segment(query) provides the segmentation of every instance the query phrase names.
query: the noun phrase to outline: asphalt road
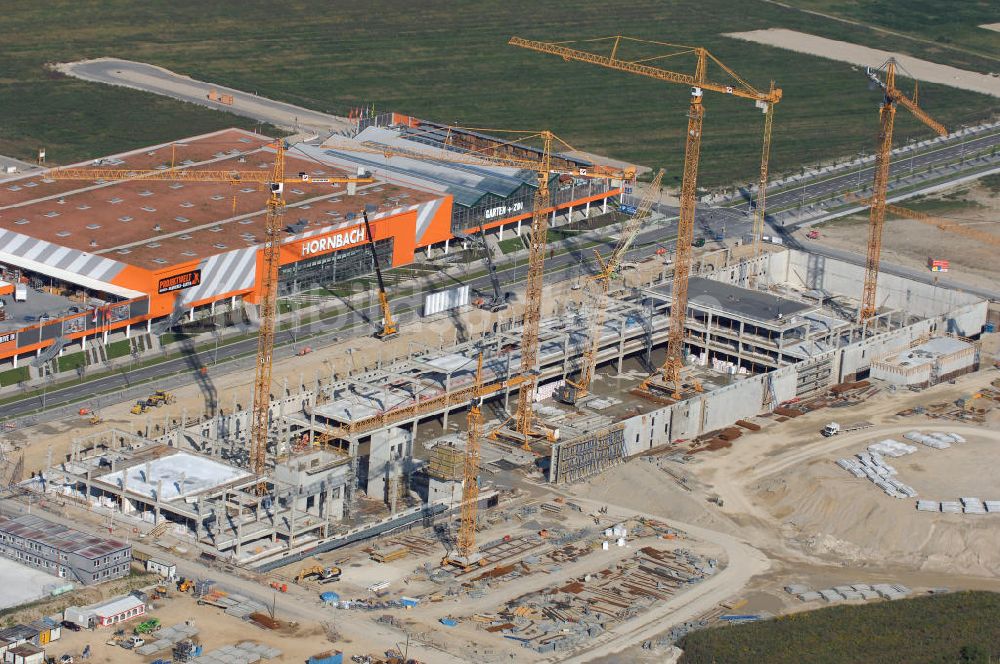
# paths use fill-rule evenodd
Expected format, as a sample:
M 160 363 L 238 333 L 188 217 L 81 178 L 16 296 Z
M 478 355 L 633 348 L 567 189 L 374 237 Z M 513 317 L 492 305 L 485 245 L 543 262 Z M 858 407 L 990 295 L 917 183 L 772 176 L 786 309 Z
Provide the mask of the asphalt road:
M 168 389 L 188 384 L 199 378 L 199 368 L 208 367 L 209 376 L 206 380 L 235 371 L 249 370 L 255 363 L 250 355 L 256 352 L 257 338 L 248 339 L 208 349 L 153 365 L 126 371 L 88 381 L 84 391 L 79 385 L 54 389 L 3 405 L 4 418 L 14 419 L 47 407 L 49 418 L 73 415 L 81 403 L 99 411 L 105 398 L 109 404 L 133 399 L 149 391 L 149 386 L 131 391 L 132 386 L 158 379 L 157 388 Z M 297 342 L 315 347 L 333 343 L 335 338 L 356 337 L 370 337 L 375 325 L 364 321 L 378 321 L 381 317 L 380 307 L 374 303 L 368 306 L 354 308 L 355 315 L 345 321 L 344 317 L 337 317 L 277 333 L 275 359 L 294 355 Z M 556 255 L 546 260 L 545 282 L 549 284 L 580 277 L 593 263 L 590 248 Z M 651 245 L 662 246 L 672 251 L 673 242 L 659 243 L 665 232 L 671 238 L 676 227 L 672 224 L 669 231 L 661 227 L 639 234 L 627 258 L 649 255 Z M 511 290 L 525 278 L 526 260 L 511 266 L 498 267 L 498 276 L 505 289 Z M 423 304 L 423 293 L 391 298 L 393 311 L 419 311 Z M 473 291 L 493 292 L 488 276 L 484 275 L 467 280 Z M 598 248 L 604 253 L 614 248 L 616 237 L 606 239 Z M 177 374 L 170 381 L 161 378 Z M 314 335 L 301 340 L 303 333 Z M 400 323 L 405 324 L 408 317 L 404 315 Z M 124 396 L 130 391 L 137 396 Z M 95 395 L 110 395 L 104 398 Z
M 767 193 L 767 209 L 797 208 L 815 200 L 823 200 L 847 191 L 860 192 L 870 187 L 874 176 L 874 161 L 860 167 L 848 168 L 841 172 L 822 174 L 802 184 Z M 964 157 L 1000 145 L 1000 133 L 994 129 L 991 133 L 958 137 L 947 143 L 941 144 L 926 152 L 915 150 L 909 153 L 894 154 L 890 169 L 890 191 L 898 186 L 891 179 L 898 174 L 904 178 L 924 172 L 928 167 L 941 168 L 945 165 L 963 161 Z M 989 159 L 1000 165 L 1000 154 Z M 785 215 L 777 212 L 774 219 L 781 220 Z M 901 181 L 899 187 L 913 183 Z
M 58 65 L 59 70 L 66 74 L 87 81 L 127 87 L 170 97 L 247 117 L 298 132 L 303 131 L 328 132 L 345 130 L 354 126 L 346 118 L 340 117 L 261 97 L 254 94 L 211 83 L 199 81 L 150 64 L 112 58 L 103 58 Z M 208 93 L 213 89 L 222 94 L 231 94 L 235 100 L 231 106 L 208 100 Z

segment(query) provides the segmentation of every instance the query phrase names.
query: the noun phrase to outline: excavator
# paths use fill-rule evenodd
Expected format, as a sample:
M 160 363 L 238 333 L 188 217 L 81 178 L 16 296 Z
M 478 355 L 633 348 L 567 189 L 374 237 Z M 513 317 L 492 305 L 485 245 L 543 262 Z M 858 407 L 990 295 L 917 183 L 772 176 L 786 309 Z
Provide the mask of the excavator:
M 362 211 L 368 243 L 371 253 L 379 289 L 379 299 L 383 317 L 381 329 L 375 335 L 381 339 L 386 339 L 395 336 L 398 332 L 398 327 L 392 316 L 390 309 L 383 278 L 378 258 L 366 207 Z
M 342 572 L 340 568 L 335 566 L 325 567 L 319 565 L 301 568 L 295 578 L 295 582 L 299 584 L 304 578 L 315 577 L 321 583 L 329 583 L 337 581 L 340 579 Z

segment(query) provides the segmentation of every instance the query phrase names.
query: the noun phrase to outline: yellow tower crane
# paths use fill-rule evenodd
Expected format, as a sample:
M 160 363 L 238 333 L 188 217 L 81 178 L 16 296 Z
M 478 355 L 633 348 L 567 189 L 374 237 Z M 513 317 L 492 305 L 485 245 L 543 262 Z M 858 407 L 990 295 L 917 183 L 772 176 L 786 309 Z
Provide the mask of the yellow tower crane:
M 583 354 L 580 373 L 576 380 L 566 379 L 565 384 L 553 396 L 558 400 L 571 406 L 589 394 L 591 382 L 595 373 L 601 334 L 607 311 L 607 296 L 610 286 L 610 280 L 617 270 L 639 232 L 645 219 L 650 215 L 653 206 L 660 194 L 660 187 L 666 171 L 662 169 L 657 172 L 635 211 L 624 224 L 617 245 L 605 262 L 599 252 L 594 250 L 600 269 L 598 273 L 588 278 L 587 282 L 589 298 L 592 304 L 587 347 Z
M 159 170 L 90 168 L 54 169 L 46 173 L 46 177 L 58 180 L 101 180 L 105 181 L 138 180 L 193 182 L 259 183 L 268 185 L 263 252 L 263 272 L 260 279 L 260 321 L 252 413 L 249 458 L 251 471 L 261 479 L 265 473 L 270 403 L 270 394 L 280 252 L 280 219 L 285 207 L 284 184 L 357 183 L 370 183 L 375 181 L 369 177 L 317 178 L 301 172 L 297 178 L 285 178 L 285 142 L 280 140 L 273 144 L 275 155 L 271 172 L 232 170 L 203 170 L 176 168 Z M 262 478 L 257 490 L 262 493 L 266 489 Z
M 670 323 L 667 346 L 667 358 L 661 370 L 664 384 L 676 400 L 681 397 L 681 390 L 688 284 L 690 272 L 696 198 L 697 179 L 704 111 L 702 97 L 706 90 L 752 100 L 766 115 L 773 112 L 773 107 L 781 98 L 782 92 L 772 84 L 767 92 L 756 89 L 703 48 L 634 39 L 618 35 L 584 42 L 599 47 L 610 45 L 610 53 L 606 55 L 578 49 L 567 45 L 575 42 L 550 43 L 513 37 L 508 44 L 558 56 L 566 60 L 581 61 L 612 69 L 649 77 L 665 82 L 690 86 L 690 99 L 673 281 Z M 618 57 L 621 46 L 643 44 L 674 49 L 670 52 L 634 60 L 625 60 Z M 674 72 L 648 63 L 679 56 L 695 56 L 695 74 Z M 708 80 L 709 62 L 719 67 L 732 81 L 729 85 Z M 762 159 L 768 159 L 770 148 L 770 120 L 766 118 Z M 761 166 L 761 190 L 766 189 L 767 163 Z M 642 386 L 649 388 L 652 379 L 647 379 Z M 760 209 L 760 213 L 761 232 L 764 210 Z
M 476 531 L 478 516 L 479 487 L 478 482 L 480 466 L 480 442 L 482 435 L 483 417 L 481 411 L 481 399 L 483 356 L 481 352 L 478 357 L 473 399 L 467 417 L 467 441 L 464 459 L 463 486 L 460 525 L 455 552 L 447 556 L 444 563 L 467 569 L 477 564 L 481 559 L 476 550 Z
M 877 70 L 866 68 L 866 73 L 870 81 L 883 90 L 883 100 L 879 110 L 880 118 L 879 147 L 876 155 L 870 213 L 865 276 L 858 321 L 863 325 L 877 314 L 877 284 L 885 216 L 895 113 L 897 104 L 904 106 L 920 121 L 941 136 L 947 135 L 947 129 L 931 117 L 917 105 L 917 91 L 910 97 L 896 87 L 895 78 L 897 63 L 892 57 Z M 885 81 L 881 79 L 878 72 L 885 68 Z
M 553 433 L 538 425 L 533 413 L 533 402 L 536 389 L 543 282 L 549 216 L 553 210 L 548 179 L 554 174 L 564 174 L 579 177 L 624 180 L 635 179 L 635 169 L 618 170 L 599 166 L 584 169 L 552 152 L 555 144 L 568 151 L 576 149 L 549 131 L 532 132 L 489 129 L 468 129 L 455 127 L 450 129 L 450 145 L 437 149 L 415 142 L 413 148 L 354 142 L 327 142 L 324 146 L 351 152 L 381 153 L 387 159 L 394 156 L 422 160 L 517 168 L 534 171 L 537 175 L 537 185 L 534 196 L 529 243 L 529 255 L 525 288 L 525 306 L 522 330 L 520 372 L 523 380 L 520 384 L 513 431 L 501 426 L 490 434 L 494 438 L 503 437 L 515 440 L 527 451 L 532 439 L 542 436 L 552 439 Z M 542 145 L 531 157 L 525 156 L 522 143 L 527 141 L 538 142 Z M 514 140 L 492 140 L 483 137 L 483 133 L 504 133 L 516 135 Z M 474 145 L 462 145 L 462 131 L 476 132 L 477 137 Z M 458 153 L 454 148 L 465 150 Z

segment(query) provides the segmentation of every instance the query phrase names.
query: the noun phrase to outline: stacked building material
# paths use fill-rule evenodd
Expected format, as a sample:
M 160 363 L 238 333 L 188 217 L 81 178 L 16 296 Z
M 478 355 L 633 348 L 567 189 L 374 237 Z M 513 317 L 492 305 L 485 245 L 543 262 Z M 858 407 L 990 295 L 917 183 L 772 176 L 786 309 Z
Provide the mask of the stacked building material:
M 801 585 L 789 586 L 786 591 L 790 588 L 803 591 L 796 594 L 799 599 L 804 602 L 823 600 L 830 603 L 842 601 L 865 601 L 881 597 L 889 599 L 896 599 L 911 594 L 910 588 L 897 584 L 878 584 L 874 585 L 859 583 L 841 585 L 817 591 L 812 591 Z
M 913 488 L 892 477 L 897 473 L 896 469 L 885 461 L 881 453 L 877 451 L 867 451 L 856 455 L 857 460 L 844 458 L 837 461 L 837 465 L 851 473 L 858 478 L 866 477 L 889 496 L 897 498 L 916 497 L 917 493 Z
M 875 452 L 882 455 L 896 458 L 916 452 L 918 448 L 892 439 L 885 439 L 876 443 L 869 445 L 867 449 L 871 452 Z
M 194 625 L 187 623 L 182 623 L 166 628 L 162 628 L 155 632 L 155 640 L 136 649 L 137 654 L 145 656 L 153 655 L 170 649 L 177 643 L 186 639 L 190 639 L 198 634 L 198 630 Z
M 971 497 L 962 497 L 960 500 L 963 506 L 964 513 L 969 514 L 985 514 L 986 510 L 985 506 L 979 498 Z

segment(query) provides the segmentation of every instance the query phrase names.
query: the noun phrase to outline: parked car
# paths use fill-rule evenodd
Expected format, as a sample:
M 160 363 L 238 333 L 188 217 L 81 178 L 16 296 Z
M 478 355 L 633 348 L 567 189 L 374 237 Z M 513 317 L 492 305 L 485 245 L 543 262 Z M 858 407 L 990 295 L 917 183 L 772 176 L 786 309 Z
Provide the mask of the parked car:
M 63 620 L 60 624 L 64 628 L 76 632 L 81 631 L 81 626 L 77 624 L 70 621 Z

